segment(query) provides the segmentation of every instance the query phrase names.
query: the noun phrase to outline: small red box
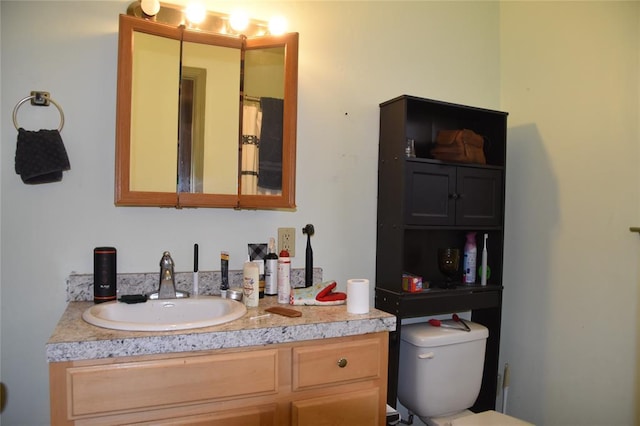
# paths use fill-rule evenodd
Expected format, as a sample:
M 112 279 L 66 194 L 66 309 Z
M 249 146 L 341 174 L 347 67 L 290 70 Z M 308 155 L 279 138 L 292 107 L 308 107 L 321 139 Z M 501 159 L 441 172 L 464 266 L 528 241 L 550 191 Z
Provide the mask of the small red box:
M 410 274 L 403 274 L 402 281 L 402 287 L 404 291 L 411 292 L 420 292 L 423 290 L 423 286 L 422 277 Z

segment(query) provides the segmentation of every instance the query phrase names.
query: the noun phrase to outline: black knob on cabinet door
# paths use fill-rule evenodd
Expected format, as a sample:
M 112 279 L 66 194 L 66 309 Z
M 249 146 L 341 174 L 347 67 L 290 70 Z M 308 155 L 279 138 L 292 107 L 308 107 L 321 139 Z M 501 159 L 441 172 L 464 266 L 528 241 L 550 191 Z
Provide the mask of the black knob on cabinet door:
M 449 193 L 449 198 L 452 199 L 456 199 L 458 198 L 458 194 L 454 193 L 450 194 Z

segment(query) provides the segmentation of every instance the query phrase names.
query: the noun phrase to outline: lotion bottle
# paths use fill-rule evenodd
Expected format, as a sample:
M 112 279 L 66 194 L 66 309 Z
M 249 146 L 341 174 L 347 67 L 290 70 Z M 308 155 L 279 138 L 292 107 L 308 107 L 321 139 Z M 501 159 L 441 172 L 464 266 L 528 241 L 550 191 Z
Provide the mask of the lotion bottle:
M 290 273 L 290 266 L 291 264 L 288 251 L 282 250 L 280 253 L 278 260 L 278 275 L 277 279 L 278 285 L 278 303 L 283 304 L 289 304 L 289 300 L 291 292 Z
M 247 308 L 248 307 L 257 307 L 259 300 L 259 268 L 258 264 L 247 259 L 248 260 L 244 263 L 243 272 L 243 300 Z
M 476 276 L 477 252 L 477 248 L 475 239 L 476 235 L 476 232 L 468 232 L 466 236 L 466 243 L 464 247 L 463 276 L 463 284 L 474 284 L 476 281 Z

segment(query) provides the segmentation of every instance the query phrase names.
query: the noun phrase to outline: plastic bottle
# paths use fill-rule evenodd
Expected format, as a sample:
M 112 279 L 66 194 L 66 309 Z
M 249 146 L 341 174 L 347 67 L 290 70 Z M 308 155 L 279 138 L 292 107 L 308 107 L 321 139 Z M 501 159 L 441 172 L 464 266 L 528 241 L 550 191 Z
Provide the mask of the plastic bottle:
M 477 248 L 475 239 L 476 235 L 476 232 L 469 232 L 466 236 L 466 243 L 464 247 L 463 276 L 463 283 L 468 284 L 474 284 L 476 280 Z
M 291 264 L 288 251 L 282 250 L 280 253 L 277 265 L 278 265 L 278 274 L 277 278 L 278 288 L 278 303 L 285 304 L 289 304 L 289 300 L 291 291 L 290 276 L 290 266 Z
M 259 268 L 258 264 L 247 259 L 248 260 L 244 263 L 243 272 L 243 300 L 247 308 L 248 307 L 257 307 L 259 300 Z
M 270 296 L 274 296 L 278 294 L 278 280 L 277 282 L 278 257 L 275 253 L 275 240 L 272 236 L 269 240 L 268 248 L 268 252 L 265 258 L 265 295 Z

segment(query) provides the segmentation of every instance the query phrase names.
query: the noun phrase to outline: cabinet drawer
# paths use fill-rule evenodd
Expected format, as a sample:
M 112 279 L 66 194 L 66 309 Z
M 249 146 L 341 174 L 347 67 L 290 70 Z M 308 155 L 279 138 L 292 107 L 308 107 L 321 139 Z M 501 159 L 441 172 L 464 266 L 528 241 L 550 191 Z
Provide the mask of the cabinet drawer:
M 300 390 L 317 386 L 332 384 L 357 380 L 373 379 L 381 377 L 381 369 L 387 367 L 383 365 L 382 359 L 387 348 L 382 346 L 382 341 L 379 336 L 346 342 L 307 346 L 293 349 L 293 390 Z
M 340 394 L 292 402 L 292 426 L 323 426 L 327 425 L 344 426 L 371 426 L 381 424 L 380 413 L 380 400 L 379 389 L 375 388 L 347 394 Z
M 170 359 L 166 359 L 82 367 L 70 367 L 66 375 L 67 385 L 68 417 L 73 418 L 106 413 L 113 414 L 121 411 L 178 405 L 182 403 L 275 393 L 278 389 L 277 366 L 278 351 L 274 349 L 249 352 L 241 352 Z

